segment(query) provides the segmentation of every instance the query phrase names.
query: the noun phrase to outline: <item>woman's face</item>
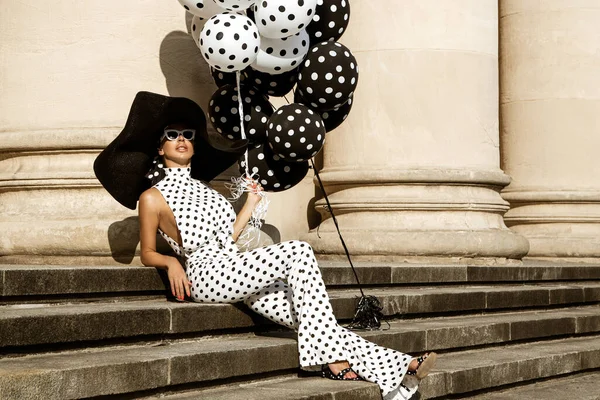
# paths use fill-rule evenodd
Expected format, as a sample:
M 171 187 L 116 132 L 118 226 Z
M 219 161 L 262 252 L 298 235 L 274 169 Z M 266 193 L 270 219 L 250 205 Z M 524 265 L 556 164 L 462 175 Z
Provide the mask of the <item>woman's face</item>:
M 171 140 L 163 139 L 159 148 L 159 155 L 163 156 L 167 168 L 168 167 L 188 166 L 194 153 L 193 142 L 186 139 L 180 134 L 176 140 Z M 184 124 L 170 124 L 165 129 L 183 130 L 189 127 Z

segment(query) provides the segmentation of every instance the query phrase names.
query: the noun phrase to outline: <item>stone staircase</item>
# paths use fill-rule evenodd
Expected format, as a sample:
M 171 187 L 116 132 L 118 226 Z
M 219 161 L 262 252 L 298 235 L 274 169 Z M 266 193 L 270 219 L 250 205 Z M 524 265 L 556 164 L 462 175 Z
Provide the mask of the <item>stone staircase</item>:
M 336 382 L 312 376 L 298 376 L 296 345 L 293 333 L 249 312 L 241 305 L 181 303 L 166 298 L 165 277 L 152 268 L 124 267 L 0 266 L 0 399 L 116 398 L 173 399 L 285 399 L 338 400 L 381 399 L 377 385 L 364 382 Z M 381 331 L 360 332 L 371 341 L 415 355 L 431 349 L 439 353 L 438 367 L 420 385 L 420 398 L 528 399 L 576 397 L 600 400 L 600 266 L 528 261 L 523 265 L 433 265 L 358 263 L 357 270 L 368 294 L 374 294 L 382 301 L 389 324 Z M 352 317 L 357 294 L 351 269 L 344 263 L 322 261 L 321 266 L 337 318 L 345 323 Z

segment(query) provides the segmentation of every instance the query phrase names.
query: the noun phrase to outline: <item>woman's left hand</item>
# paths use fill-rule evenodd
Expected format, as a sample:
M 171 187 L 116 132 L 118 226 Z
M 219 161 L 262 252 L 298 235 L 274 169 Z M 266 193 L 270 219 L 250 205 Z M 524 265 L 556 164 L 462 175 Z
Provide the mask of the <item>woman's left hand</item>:
M 260 194 L 256 193 L 249 192 L 247 195 L 246 203 L 252 205 L 252 206 L 256 206 L 262 199 L 262 197 Z
M 262 200 L 263 196 L 262 194 L 263 190 L 262 186 L 256 181 L 252 179 L 246 178 L 248 184 L 249 192 L 247 192 L 247 196 L 246 203 L 255 206 Z

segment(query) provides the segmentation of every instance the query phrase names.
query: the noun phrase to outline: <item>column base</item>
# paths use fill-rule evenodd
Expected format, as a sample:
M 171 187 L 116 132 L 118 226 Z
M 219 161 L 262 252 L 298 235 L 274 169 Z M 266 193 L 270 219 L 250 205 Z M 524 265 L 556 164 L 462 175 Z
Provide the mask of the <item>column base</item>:
M 445 263 L 476 262 L 506 264 L 508 259 L 520 259 L 527 253 L 528 243 L 526 239 L 507 230 L 474 231 L 470 232 L 416 231 L 393 232 L 385 231 L 355 231 L 351 232 L 341 230 L 344 240 L 353 259 L 367 261 L 396 261 Z M 313 231 L 303 238 L 311 244 L 316 254 L 322 259 L 342 259 L 346 257 L 337 232 L 325 232 L 321 228 L 319 232 Z
M 510 179 L 500 171 L 483 171 L 453 170 L 440 168 L 432 170 L 380 171 L 362 171 L 358 174 L 339 171 L 323 171 L 321 175 L 329 193 L 329 198 L 348 248 L 353 258 L 369 260 L 389 259 L 417 261 L 421 259 L 427 262 L 434 260 L 445 262 L 452 259 L 485 259 L 501 261 L 508 259 L 520 259 L 527 254 L 529 247 L 528 240 L 505 227 L 502 216 L 510 207 L 500 196 L 499 191 Z M 332 257 L 345 254 L 330 214 L 324 209 L 324 200 L 319 200 L 316 204 L 324 219 L 318 229 L 312 231 L 304 237 L 321 257 Z
M 503 197 L 510 201 L 513 206 L 505 217 L 506 224 L 513 231 L 527 238 L 531 248 L 527 258 L 547 258 L 567 260 L 581 262 L 600 262 L 600 192 L 587 190 L 578 191 L 570 190 L 519 190 L 503 193 Z

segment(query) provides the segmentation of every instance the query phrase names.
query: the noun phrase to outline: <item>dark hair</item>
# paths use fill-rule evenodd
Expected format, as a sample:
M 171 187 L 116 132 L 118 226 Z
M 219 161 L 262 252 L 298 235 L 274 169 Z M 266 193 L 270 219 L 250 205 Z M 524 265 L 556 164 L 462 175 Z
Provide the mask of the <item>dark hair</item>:
M 153 164 L 149 171 L 147 172 L 146 176 L 150 181 L 151 186 L 155 185 L 163 179 L 166 175 L 164 168 L 164 161 L 160 155 L 158 155 L 153 159 Z

